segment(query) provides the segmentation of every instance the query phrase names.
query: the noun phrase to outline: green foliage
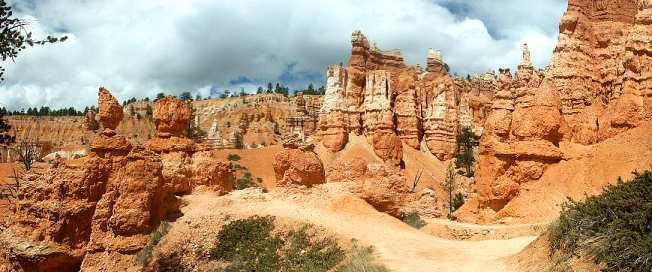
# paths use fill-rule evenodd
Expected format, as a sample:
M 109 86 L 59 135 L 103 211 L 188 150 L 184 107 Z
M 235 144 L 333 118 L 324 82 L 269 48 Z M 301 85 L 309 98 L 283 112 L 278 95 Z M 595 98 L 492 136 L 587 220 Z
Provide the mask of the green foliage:
M 146 115 L 150 118 L 154 117 L 153 116 L 153 109 L 148 103 L 146 106 Z
M 233 141 L 234 143 L 234 147 L 237 149 L 244 149 L 243 134 L 239 132 L 235 132 L 234 135 Z
M 239 155 L 235 154 L 229 154 L 227 158 L 230 161 L 237 161 L 241 160 L 241 157 Z
M 282 245 L 283 241 L 277 236 L 271 234 L 274 227 L 274 217 L 268 216 L 263 217 L 255 216 L 246 219 L 242 219 L 231 222 L 225 225 L 218 234 L 218 238 L 217 242 L 210 252 L 212 259 L 229 262 L 229 266 L 226 267 L 224 271 L 258 271 L 262 272 L 269 271 L 278 271 L 280 262 L 280 258 L 278 251 Z
M 284 271 L 304 271 L 311 272 L 328 271 L 344 259 L 344 252 L 333 238 L 317 239 L 314 235 L 310 233 L 310 229 L 307 225 L 297 230 L 291 230 L 283 235 L 285 243 L 281 254 L 282 258 L 281 265 Z
M 157 93 L 155 98 L 154 101 L 157 101 L 162 99 L 165 98 L 165 94 L 161 92 L 162 93 Z
M 185 101 L 190 101 L 192 100 L 192 96 L 191 93 L 186 91 L 187 92 L 182 92 L 179 97 L 180 100 Z
M 405 215 L 403 219 L 403 222 L 417 229 L 419 229 L 425 226 L 426 222 L 422 220 L 417 211 L 410 211 L 405 214 Z
M 453 207 L 453 192 L 457 189 L 457 185 L 455 181 L 455 174 L 456 176 L 455 170 L 451 162 L 447 168 L 446 177 L 443 183 L 444 188 L 445 188 L 448 193 L 449 199 L 449 208 L 448 219 L 452 218 L 452 214 L 454 210 Z
M 252 179 L 251 171 L 250 173 L 247 169 L 244 173 L 243 177 L 236 180 L 235 185 L 236 189 L 238 190 L 242 190 L 248 188 L 257 186 L 255 185 Z
M 360 247 L 354 242 L 351 250 L 350 250 L 347 258 L 344 262 L 336 271 L 339 272 L 389 272 L 390 270 L 383 266 L 375 263 L 372 247 Z
M 335 267 L 344 257 L 344 253 L 333 238 L 321 239 L 310 233 L 311 228 L 307 226 L 284 233 L 273 233 L 275 217 L 269 216 L 254 216 L 246 219 L 236 220 L 225 225 L 219 233 L 217 241 L 210 253 L 212 259 L 229 263 L 223 271 L 255 271 L 259 272 L 286 271 L 328 271 Z
M 7 124 L 4 120 L 4 113 L 0 113 L 0 146 L 7 146 L 15 142 L 15 136 L 9 135 L 9 130 L 11 129 L 11 125 Z
M 83 112 L 72 107 L 57 109 L 50 109 L 50 107 L 44 106 L 39 108 L 33 107 L 35 108 L 28 108 L 27 110 L 15 111 L 11 112 L 6 110 L 5 108 L 1 108 L 0 111 L 5 113 L 9 115 L 16 115 L 39 116 L 82 116 L 89 110 L 87 106 Z
M 207 135 L 205 131 L 204 131 L 199 127 L 193 124 L 195 123 L 193 122 L 192 121 L 189 127 L 186 131 L 187 137 L 191 139 L 199 139 L 206 136 Z
M 12 9 L 5 0 L 0 0 L 0 56 L 3 62 L 9 59 L 14 61 L 21 51 L 25 50 L 28 46 L 32 47 L 36 45 L 42 45 L 64 41 L 68 38 L 65 36 L 59 38 L 57 37 L 47 36 L 44 40 L 34 39 L 31 32 L 27 31 L 29 23 L 23 19 L 15 18 Z M 4 76 L 5 68 L 0 66 L 0 80 L 4 80 Z
M 552 253 L 564 253 L 576 256 L 581 253 L 589 254 L 597 263 L 605 265 L 604 271 L 652 271 L 652 172 L 646 171 L 642 173 L 635 173 L 632 181 L 624 183 L 619 178 L 618 185 L 609 185 L 602 194 L 589 197 L 580 203 L 572 200 L 563 205 L 561 214 L 557 222 L 550 227 L 550 248 Z
M 150 239 L 147 245 L 137 253 L 135 257 L 138 264 L 142 266 L 147 265 L 152 256 L 153 251 L 155 247 L 159 244 L 160 240 L 169 232 L 170 226 L 168 222 L 162 221 L 159 225 L 150 235 Z
M 451 204 L 453 211 L 455 211 L 459 209 L 465 202 L 464 197 L 461 193 L 457 193 L 454 197 Z
M 457 141 L 459 151 L 455 162 L 457 167 L 464 167 L 466 171 L 466 176 L 471 178 L 474 174 L 472 167 L 475 160 L 473 153 L 473 148 L 479 145 L 479 141 L 480 137 L 475 134 L 470 128 L 464 127 L 466 128 L 462 128 L 461 132 L 458 136 Z

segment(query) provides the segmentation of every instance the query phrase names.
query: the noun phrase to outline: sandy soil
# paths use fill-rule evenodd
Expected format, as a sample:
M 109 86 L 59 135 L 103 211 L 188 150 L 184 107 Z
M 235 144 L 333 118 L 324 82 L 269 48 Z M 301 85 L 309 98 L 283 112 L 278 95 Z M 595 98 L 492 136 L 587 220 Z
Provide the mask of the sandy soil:
M 433 236 L 413 228 L 388 215 L 378 212 L 365 202 L 351 194 L 344 192 L 338 185 L 328 184 L 313 189 L 309 192 L 293 191 L 275 191 L 265 194 L 253 189 L 237 191 L 223 197 L 207 194 L 197 194 L 184 197 L 188 204 L 183 209 L 184 216 L 172 224 L 172 229 L 165 242 L 169 246 L 175 245 L 175 240 L 201 235 L 193 232 L 202 231 L 198 224 L 205 224 L 211 220 L 221 221 L 225 218 L 242 217 L 253 215 L 271 215 L 285 219 L 313 224 L 336 235 L 343 240 L 354 239 L 365 245 L 373 245 L 379 261 L 394 271 L 510 271 L 504 258 L 516 254 L 534 240 L 535 236 L 527 236 L 506 240 L 466 241 L 449 240 Z
M 275 181 L 275 174 L 273 168 L 274 155 L 284 148 L 281 146 L 271 146 L 255 149 L 232 149 L 216 150 L 212 151 L 216 159 L 226 160 L 230 154 L 238 154 L 242 159 L 233 162 L 241 165 L 247 168 L 252 174 L 254 180 L 257 178 L 262 178 L 264 187 L 269 189 L 274 187 Z

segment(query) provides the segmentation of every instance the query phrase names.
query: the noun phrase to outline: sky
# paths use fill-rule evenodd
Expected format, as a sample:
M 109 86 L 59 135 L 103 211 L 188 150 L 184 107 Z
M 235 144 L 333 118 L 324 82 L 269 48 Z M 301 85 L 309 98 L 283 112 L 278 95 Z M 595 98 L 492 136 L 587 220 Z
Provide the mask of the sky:
M 97 104 L 97 88 L 104 85 L 120 100 L 131 98 L 153 97 L 156 93 L 177 94 L 187 91 L 207 97 L 212 91 L 245 89 L 251 91 L 270 82 L 281 82 L 293 90 L 303 88 L 313 81 L 317 87 L 325 83 L 327 65 L 349 62 L 351 32 L 360 30 L 383 50 L 400 48 L 408 64 L 425 64 L 428 47 L 441 50 L 453 73 L 461 75 L 481 73 L 503 67 L 515 68 L 520 61 L 522 44 L 528 42 L 534 65 L 543 69 L 549 62 L 558 37 L 558 24 L 567 4 L 566 0 L 341 0 L 87 0 L 8 0 L 17 16 L 30 22 L 29 28 L 37 38 L 52 35 L 67 35 L 68 41 L 28 49 L 14 61 L 4 62 L 6 80 L 0 83 L 0 106 L 17 109 L 47 105 L 55 108 L 71 106 L 80 107 Z

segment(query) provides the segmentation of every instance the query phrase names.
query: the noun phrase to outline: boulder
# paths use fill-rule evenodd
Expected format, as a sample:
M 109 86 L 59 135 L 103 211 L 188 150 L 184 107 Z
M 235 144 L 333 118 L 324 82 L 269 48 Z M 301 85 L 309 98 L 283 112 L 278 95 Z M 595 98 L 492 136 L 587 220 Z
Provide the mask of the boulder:
M 123 118 L 124 115 L 122 107 L 115 97 L 113 97 L 109 91 L 103 87 L 100 86 L 98 95 L 99 97 L 98 101 L 99 107 L 99 121 L 105 130 L 115 130 Z
M 153 115 L 157 131 L 163 135 L 182 136 L 187 129 L 188 129 L 192 119 L 193 114 L 191 105 L 172 96 L 169 96 L 157 101 Z
M 300 185 L 309 186 L 325 183 L 325 173 L 323 164 L 315 152 L 298 149 L 286 148 L 277 153 L 274 158 L 273 167 L 275 172 L 276 182 L 276 186 Z

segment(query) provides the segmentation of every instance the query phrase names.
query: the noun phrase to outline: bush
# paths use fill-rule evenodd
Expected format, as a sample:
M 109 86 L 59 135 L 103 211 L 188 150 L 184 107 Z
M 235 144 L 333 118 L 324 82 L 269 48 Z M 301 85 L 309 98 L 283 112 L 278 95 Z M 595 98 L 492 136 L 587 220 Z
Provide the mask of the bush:
M 551 253 L 563 253 L 577 256 L 581 253 L 591 255 L 596 263 L 604 265 L 604 271 L 652 271 L 652 172 L 647 171 L 643 173 L 635 173 L 632 181 L 624 184 L 620 178 L 618 184 L 608 186 L 602 194 L 590 197 L 581 202 L 570 200 L 562 206 L 562 211 L 558 221 L 550 227 L 550 247 Z
M 243 177 L 236 180 L 235 185 L 236 189 L 238 190 L 242 190 L 248 188 L 257 186 L 255 185 L 252 179 L 251 171 L 250 173 L 247 169 L 244 173 Z
M 237 161 L 241 160 L 241 157 L 239 155 L 235 154 L 229 154 L 227 158 L 230 161 Z
M 457 193 L 454 197 L 451 206 L 452 204 L 453 211 L 455 211 L 459 209 L 465 202 L 464 197 L 461 193 Z
M 340 272 L 389 272 L 390 270 L 383 266 L 378 264 L 374 264 L 373 247 L 360 247 L 354 242 L 346 261 L 335 271 Z
M 419 229 L 425 226 L 426 222 L 421 219 L 417 211 L 411 211 L 407 213 L 406 214 L 403 219 L 403 222 L 417 229 Z
M 274 271 L 312 271 L 316 272 L 323 271 L 329 271 L 344 259 L 344 252 L 337 244 L 333 238 L 327 238 L 321 239 L 310 233 L 311 228 L 307 226 L 284 233 L 273 234 L 275 217 L 269 216 L 254 216 L 249 218 L 236 220 L 225 225 L 218 234 L 218 239 L 211 252 L 212 259 L 229 263 L 223 271 L 255 271 L 259 272 Z
M 159 225 L 150 235 L 150 239 L 147 245 L 137 253 L 135 257 L 138 264 L 142 266 L 147 265 L 152 256 L 153 251 L 163 237 L 169 232 L 170 226 L 168 222 L 162 221 Z

